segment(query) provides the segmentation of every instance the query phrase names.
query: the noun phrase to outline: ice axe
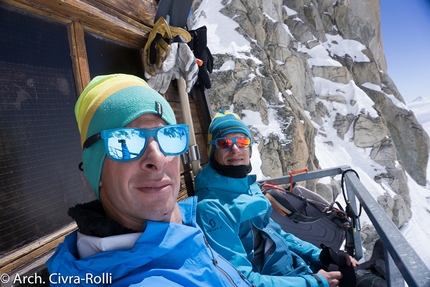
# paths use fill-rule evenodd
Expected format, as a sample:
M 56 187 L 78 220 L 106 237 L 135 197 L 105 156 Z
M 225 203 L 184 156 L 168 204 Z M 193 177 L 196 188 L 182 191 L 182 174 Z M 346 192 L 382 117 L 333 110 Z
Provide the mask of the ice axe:
M 186 88 L 185 80 L 182 77 L 176 81 L 179 93 L 182 112 L 185 124 L 188 124 L 190 133 L 190 137 L 187 163 L 191 162 L 192 170 L 195 177 L 201 171 L 200 162 L 200 155 L 195 136 L 188 95 Z M 154 24 L 160 17 L 164 17 L 170 26 L 183 28 L 187 28 L 187 21 L 193 0 L 160 0 L 156 15 L 154 20 Z
M 187 20 L 192 6 L 193 0 L 160 0 L 159 4 L 154 21 L 154 24 L 160 17 L 164 17 L 166 20 L 169 19 L 168 21 L 171 26 L 178 27 L 186 29 L 187 27 Z

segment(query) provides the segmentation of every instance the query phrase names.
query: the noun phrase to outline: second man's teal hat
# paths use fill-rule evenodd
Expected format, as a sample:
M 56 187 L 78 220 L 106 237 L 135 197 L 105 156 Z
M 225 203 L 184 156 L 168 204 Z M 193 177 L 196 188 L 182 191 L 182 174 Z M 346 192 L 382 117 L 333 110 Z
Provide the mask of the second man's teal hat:
M 240 118 L 237 114 L 224 110 L 220 110 L 214 117 L 209 127 L 208 136 L 208 143 L 215 139 L 220 138 L 232 133 L 243 133 L 248 137 L 252 139 L 251 131 L 248 127 Z M 215 148 L 212 144 L 208 144 L 207 152 L 209 157 L 211 157 Z

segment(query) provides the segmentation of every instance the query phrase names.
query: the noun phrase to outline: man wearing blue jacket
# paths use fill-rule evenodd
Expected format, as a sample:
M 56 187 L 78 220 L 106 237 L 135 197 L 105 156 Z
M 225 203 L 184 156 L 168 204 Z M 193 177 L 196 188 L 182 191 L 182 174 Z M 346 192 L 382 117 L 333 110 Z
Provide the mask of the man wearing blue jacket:
M 228 260 L 245 275 L 254 284 L 258 286 L 281 286 L 285 287 L 316 286 L 338 286 L 342 275 L 339 271 L 327 272 L 322 269 L 323 265 L 319 259 L 321 249 L 290 234 L 283 231 L 279 225 L 269 218 L 273 208 L 256 183 L 256 175 L 248 175 L 252 168 L 250 163 L 252 139 L 250 130 L 240 119 L 238 115 L 227 111 L 221 111 L 215 115 L 210 125 L 208 135 L 208 148 L 209 162 L 195 178 L 195 190 L 198 198 L 197 213 L 197 222 L 205 233 L 209 243 L 218 253 Z M 356 260 L 347 256 L 348 263 L 354 265 L 358 264 Z
M 166 100 L 148 86 L 146 82 L 135 76 L 120 74 L 95 77 L 81 94 L 75 106 L 75 112 L 83 150 L 83 170 L 97 199 L 91 202 L 77 205 L 69 210 L 69 215 L 77 222 L 78 230 L 67 236 L 47 263 L 50 284 L 65 286 L 242 286 L 252 286 L 244 276 L 208 246 L 201 230 L 195 222 L 196 198 L 192 197 L 178 203 L 177 198 L 180 188 L 180 155 L 188 149 L 188 126 L 177 123 L 172 109 Z

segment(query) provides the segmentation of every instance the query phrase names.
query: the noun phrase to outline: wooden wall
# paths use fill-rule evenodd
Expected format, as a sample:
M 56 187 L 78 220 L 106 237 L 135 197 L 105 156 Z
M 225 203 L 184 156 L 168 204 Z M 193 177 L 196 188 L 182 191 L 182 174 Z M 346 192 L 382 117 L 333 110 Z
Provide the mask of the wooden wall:
M 152 27 L 158 4 L 156 0 L 124 0 L 120 1 L 92 0 L 0 0 L 0 5 L 5 5 L 32 15 L 37 15 L 47 19 L 67 25 L 70 48 L 70 55 L 72 63 L 77 97 L 90 81 L 90 72 L 84 34 L 88 32 L 121 44 L 139 49 L 143 48 Z M 33 260 L 42 258 L 42 262 L 47 259 L 42 257 L 52 251 L 67 233 L 76 228 L 73 224 L 65 227 L 54 234 L 47 234 L 36 240 L 14 250 L 0 259 L 0 273 L 20 272 L 26 266 L 34 266 Z M 194 89 L 195 98 L 189 97 L 189 101 L 197 144 L 199 148 L 202 165 L 207 162 L 206 146 L 207 130 L 211 117 L 211 113 L 205 91 L 198 89 Z M 178 200 L 185 198 L 193 193 L 193 173 L 189 164 L 183 164 L 181 168 L 182 178 L 182 187 Z M 178 123 L 184 123 L 178 91 L 172 83 L 165 96 L 174 109 Z

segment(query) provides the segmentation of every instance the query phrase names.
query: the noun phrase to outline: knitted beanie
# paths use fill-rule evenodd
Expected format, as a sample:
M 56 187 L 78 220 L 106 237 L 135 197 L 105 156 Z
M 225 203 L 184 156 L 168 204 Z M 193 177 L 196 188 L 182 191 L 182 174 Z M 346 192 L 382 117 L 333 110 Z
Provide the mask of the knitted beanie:
M 75 114 L 79 129 L 82 147 L 87 138 L 104 130 L 124 127 L 135 119 L 144 114 L 155 114 L 165 121 L 167 125 L 176 124 L 175 114 L 167 101 L 159 94 L 151 88 L 145 81 L 138 77 L 132 75 L 120 74 L 96 76 L 89 84 L 81 94 L 75 105 Z M 99 184 L 104 160 L 106 155 L 103 140 L 99 140 L 88 148 L 84 148 L 82 156 L 83 168 L 85 174 L 96 197 L 100 200 L 99 193 Z
M 252 140 L 251 132 L 247 125 L 243 123 L 238 115 L 232 112 L 226 111 L 221 109 L 214 117 L 209 127 L 208 134 L 208 142 L 210 142 L 214 139 L 221 138 L 228 134 L 235 133 L 243 133 Z M 207 151 L 209 158 L 212 156 L 214 150 L 214 146 L 208 143 Z

